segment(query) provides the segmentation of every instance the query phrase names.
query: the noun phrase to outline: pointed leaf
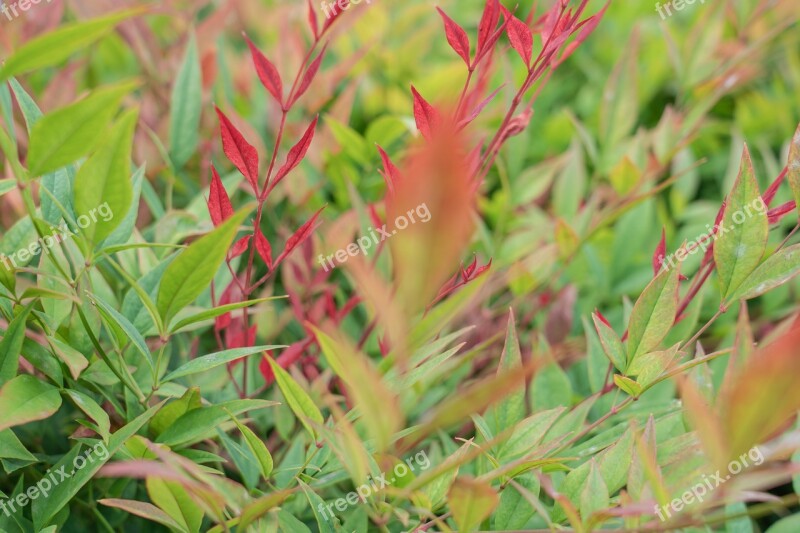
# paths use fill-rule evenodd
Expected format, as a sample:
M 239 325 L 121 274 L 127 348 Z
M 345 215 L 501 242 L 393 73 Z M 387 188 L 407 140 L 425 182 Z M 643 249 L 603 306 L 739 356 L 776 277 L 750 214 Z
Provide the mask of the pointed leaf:
M 440 7 L 436 8 L 444 22 L 445 29 L 447 40 L 450 45 L 453 49 L 464 61 L 467 66 L 470 67 L 470 45 L 468 37 L 464 29 L 455 22 L 449 17 L 445 13 Z
M 173 317 L 187 305 L 196 299 L 208 287 L 224 259 L 241 224 L 252 208 L 248 207 L 235 214 L 219 227 L 210 233 L 199 239 L 182 251 L 178 255 L 167 267 L 160 283 L 157 301 L 157 307 L 164 324 L 168 327 Z
M 261 52 L 247 36 L 245 36 L 257 74 L 262 84 L 274 98 L 279 105 L 283 106 L 283 84 L 279 73 L 275 66 Z
M 216 108 L 220 124 L 220 130 L 224 153 L 229 160 L 245 177 L 251 185 L 254 191 L 258 193 L 259 160 L 257 150 L 250 144 L 247 141 L 241 133 L 220 109 Z
M 664 270 L 650 282 L 636 303 L 631 313 L 628 332 L 628 365 L 632 363 L 638 355 L 651 351 L 656 348 L 672 327 L 677 309 L 678 303 L 678 281 L 679 269 L 675 268 L 668 270 Z
M 728 300 L 760 263 L 767 245 L 768 235 L 768 224 L 766 210 L 754 209 L 757 203 L 762 202 L 749 151 L 745 145 L 742 157 L 740 171 L 727 203 L 714 246 L 714 255 L 723 299 Z

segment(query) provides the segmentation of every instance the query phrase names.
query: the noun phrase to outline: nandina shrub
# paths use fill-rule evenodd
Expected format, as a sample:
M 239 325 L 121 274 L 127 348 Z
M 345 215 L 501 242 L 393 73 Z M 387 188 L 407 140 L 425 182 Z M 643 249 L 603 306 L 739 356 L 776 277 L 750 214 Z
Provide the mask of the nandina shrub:
M 447 531 L 543 529 L 672 529 L 682 527 L 761 527 L 754 520 L 797 503 L 782 487 L 794 479 L 798 323 L 794 304 L 800 260 L 794 238 L 800 187 L 800 128 L 778 160 L 765 138 L 708 156 L 713 169 L 730 160 L 727 184 L 721 195 L 709 197 L 700 189 L 700 153 L 715 142 L 714 121 L 726 120 L 724 105 L 751 77 L 748 54 L 781 52 L 781 33 L 798 15 L 789 3 L 710 9 L 672 52 L 686 86 L 661 88 L 679 94 L 655 121 L 637 96 L 637 35 L 614 57 L 615 67 L 586 51 L 625 14 L 589 0 L 558 0 L 527 9 L 489 0 L 458 10 L 426 7 L 419 17 L 438 26 L 437 54 L 382 76 L 352 53 L 353 39 L 370 31 L 358 18 L 403 7 L 371 3 L 262 7 L 253 2 L 188 7 L 181 13 L 141 8 L 99 16 L 94 6 L 75 11 L 87 20 L 60 25 L 63 4 L 25 31 L 51 30 L 16 47 L 0 71 L 4 175 L 0 189 L 11 218 L 0 242 L 0 531 L 138 530 L 150 526 L 175 531 Z M 280 41 L 261 45 L 257 26 L 222 40 L 231 12 L 256 20 L 270 16 L 281 24 Z M 353 97 L 374 82 L 401 98 L 405 122 Z M 165 33 L 165 26 L 184 33 L 170 49 L 145 37 Z M 568 107 L 569 141 L 561 138 L 563 118 L 551 111 L 556 104 Z M 707 69 L 711 49 L 726 61 L 719 72 Z M 604 87 L 596 83 L 594 61 L 608 68 Z M 442 56 L 449 73 L 432 82 Z M 792 529 L 794 516 L 772 527 Z M 53 97 L 60 81 L 71 90 Z M 700 35 L 709 49 L 691 47 Z

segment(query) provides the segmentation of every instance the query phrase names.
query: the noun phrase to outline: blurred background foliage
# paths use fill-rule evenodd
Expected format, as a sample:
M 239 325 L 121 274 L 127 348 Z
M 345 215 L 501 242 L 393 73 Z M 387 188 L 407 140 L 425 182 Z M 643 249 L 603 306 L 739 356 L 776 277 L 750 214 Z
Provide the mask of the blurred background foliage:
M 469 335 L 471 347 L 490 338 L 498 348 L 510 306 L 514 309 L 524 355 L 556 358 L 535 379 L 532 410 L 574 405 L 602 387 L 607 365 L 588 317 L 599 308 L 618 332 L 624 330 L 636 299 L 653 276 L 651 259 L 664 229 L 668 253 L 707 232 L 737 175 L 744 142 L 750 147 L 762 192 L 784 168 L 790 140 L 800 118 L 800 33 L 797 28 L 800 6 L 795 0 L 706 0 L 662 20 L 653 1 L 632 2 L 612 1 L 597 31 L 550 78 L 536 102 L 529 127 L 508 142 L 480 191 L 478 230 L 470 247 L 481 263 L 494 262 L 481 304 L 466 306 L 458 325 L 478 325 Z M 211 162 L 224 171 L 223 180 L 236 205 L 243 204 L 242 179 L 223 158 L 213 104 L 236 116 L 236 124 L 264 158 L 269 156 L 278 115 L 253 71 L 242 31 L 267 52 L 281 72 L 291 73 L 301 61 L 306 12 L 300 2 L 248 0 L 177 0 L 152 3 L 152 13 L 125 23 L 64 68 L 39 71 L 25 77 L 24 85 L 45 111 L 71 103 L 86 90 L 134 77 L 142 83 L 136 97 L 141 117 L 134 144 L 134 161 L 147 163 L 137 228 L 146 241 L 174 243 L 212 228 L 206 208 Z M 364 206 L 379 201 L 385 193 L 376 142 L 399 160 L 415 131 L 409 82 L 434 103 L 456 99 L 466 74 L 462 63 L 447 45 L 431 2 L 420 0 L 376 0 L 353 7 L 336 27 L 319 77 L 289 120 L 288 138 L 299 138 L 309 119 L 319 113 L 322 125 L 306 160 L 271 198 L 264 227 L 270 240 L 283 238 L 327 204 L 316 238 L 322 249 L 334 249 L 346 227 L 364 225 Z M 167 158 L 173 84 L 192 38 L 196 44 L 202 83 L 198 149 L 179 167 Z M 0 49 L 5 57 L 20 44 L 69 20 L 94 17 L 133 2 L 52 0 L 11 21 L 0 20 Z M 489 131 L 496 129 L 525 72 L 515 54 L 499 54 L 489 86 L 506 85 L 478 120 Z M 797 279 L 759 298 L 749 309 L 754 329 L 761 338 L 796 308 L 800 283 Z M 281 301 L 254 316 L 260 340 L 291 345 L 303 333 L 288 301 Z M 685 339 L 717 311 L 716 285 L 708 282 L 671 336 L 672 343 Z M 412 409 L 411 419 L 487 368 L 492 353 L 441 378 L 433 393 Z M 674 412 L 675 385 L 664 381 L 632 408 L 637 417 Z M 437 3 L 473 36 L 484 5 L 476 0 L 443 0 Z M 275 427 L 296 462 L 298 453 L 289 439 L 297 425 L 284 405 L 275 418 L 259 420 L 265 430 Z M 707 333 L 709 347 L 731 345 L 736 331 L 736 313 L 727 313 Z M 5 233 L 25 212 L 21 200 L 11 193 L 3 197 L 0 225 Z M 352 295 L 349 274 L 343 269 L 334 273 L 336 299 L 341 305 Z M 349 338 L 360 338 L 368 317 L 357 311 L 341 324 Z M 303 290 L 300 281 L 284 275 L 263 296 Z M 176 352 L 214 344 L 210 336 L 177 340 Z M 788 216 L 769 241 L 774 248 L 796 223 Z M 611 408 L 612 397 L 603 397 L 593 405 L 589 418 L 596 419 Z M 699 257 L 689 257 L 681 271 L 689 277 L 698 269 Z M 712 379 L 720 383 L 725 358 L 711 363 Z M 219 385 L 218 398 L 231 394 L 222 374 L 208 385 Z M 305 520 L 311 516 L 302 501 L 287 507 Z M 788 187 L 780 188 L 774 206 L 792 199 Z M 364 350 L 377 356 L 379 340 L 371 336 Z M 534 3 L 523 1 L 516 13 L 529 13 Z M 596 13 L 605 3 L 593 0 L 586 11 Z M 164 256 L 148 251 L 149 268 Z M 671 436 L 670 417 L 658 427 Z M 130 262 L 135 274 L 145 274 L 147 269 Z

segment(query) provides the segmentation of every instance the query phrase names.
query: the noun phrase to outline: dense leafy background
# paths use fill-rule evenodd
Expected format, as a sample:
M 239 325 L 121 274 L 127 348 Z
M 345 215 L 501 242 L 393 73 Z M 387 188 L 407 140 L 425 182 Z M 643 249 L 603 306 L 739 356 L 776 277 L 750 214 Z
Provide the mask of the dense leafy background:
M 11 517 L 0 512 L 2 531 L 322 531 L 501 530 L 550 528 L 668 529 L 781 532 L 797 530 L 798 370 L 796 199 L 800 199 L 800 136 L 791 148 L 800 113 L 799 5 L 793 0 L 706 0 L 663 20 L 652 2 L 612 2 L 589 1 L 580 20 L 596 15 L 601 23 L 563 64 L 534 84 L 535 103 L 476 186 L 466 178 L 467 151 L 496 135 L 526 73 L 511 26 L 500 38 L 470 106 L 500 90 L 465 132 L 420 140 L 420 104 L 410 86 L 441 114 L 457 106 L 468 70 L 447 40 L 442 18 L 429 2 L 376 0 L 353 5 L 315 40 L 308 22 L 309 4 L 320 32 L 326 18 L 317 3 L 232 0 L 157 3 L 55 0 L 35 5 L 12 20 L 0 15 L 0 149 L 0 252 L 9 256 L 66 224 L 76 235 L 10 270 L 0 265 L 0 498 L 14 498 L 99 441 L 111 452 Z M 373 254 L 326 272 L 317 261 L 422 200 L 432 205 L 431 222 L 414 225 Z M 653 512 L 756 444 L 766 457 L 665 524 Z M 653 258 L 674 253 L 762 195 L 771 211 L 750 217 L 716 241 L 713 252 L 691 254 L 679 269 L 658 270 Z M 422 451 L 431 464 L 326 520 L 318 509 Z M 466 31 L 474 55 L 484 1 L 440 1 L 439 6 Z M 534 57 L 542 47 L 540 17 L 559 2 L 503 3 L 534 29 Z M 303 93 L 283 117 L 269 69 L 251 50 L 260 49 L 282 78 L 283 96 Z M 76 221 L 105 202 L 114 215 L 80 229 Z M 392 195 L 392 178 L 377 143 L 404 174 Z M 306 87 L 302 75 L 317 57 L 319 70 Z

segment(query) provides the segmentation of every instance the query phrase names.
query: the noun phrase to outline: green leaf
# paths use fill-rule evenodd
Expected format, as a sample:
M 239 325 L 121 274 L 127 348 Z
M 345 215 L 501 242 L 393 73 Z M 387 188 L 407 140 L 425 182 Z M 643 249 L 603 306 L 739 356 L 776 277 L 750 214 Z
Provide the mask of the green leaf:
M 203 510 L 198 506 L 186 490 L 180 483 L 151 476 L 146 479 L 146 486 L 149 498 L 154 502 L 186 531 L 193 533 L 199 532 L 204 514 Z
M 35 177 L 55 171 L 75 161 L 91 152 L 107 137 L 106 130 L 119 107 L 123 97 L 135 88 L 137 84 L 128 82 L 96 90 L 80 101 L 48 114 L 37 121 L 31 129 L 30 140 L 30 147 L 27 160 L 31 176 Z
M 595 313 L 592 316 L 603 350 L 605 354 L 617 370 L 624 372 L 627 365 L 627 358 L 624 346 L 620 338 L 613 329 L 606 325 Z
M 180 320 L 171 328 L 171 333 L 175 333 L 188 326 L 206 320 L 211 319 L 231 311 L 240 309 L 246 307 L 250 307 L 268 301 L 278 299 L 283 297 L 278 296 L 245 301 L 221 306 L 194 314 Z
M 199 388 L 194 387 L 187 390 L 182 397 L 165 405 L 152 419 L 149 427 L 151 432 L 157 437 L 167 429 L 174 424 L 177 419 L 187 412 L 202 407 L 201 398 Z
M 41 178 L 41 186 L 50 193 L 40 194 L 42 218 L 54 226 L 58 224 L 62 216 L 61 207 L 71 213 L 72 206 L 71 193 L 72 184 L 75 176 L 74 167 L 67 167 L 45 175 Z M 11 78 L 9 82 L 26 123 L 29 133 L 38 120 L 42 118 L 43 114 L 36 103 L 15 78 Z M 57 206 L 55 201 L 59 202 L 61 206 Z M 51 198 L 50 194 L 56 199 Z
M 250 212 L 251 207 L 246 207 L 236 213 L 214 230 L 196 241 L 182 251 L 167 267 L 161 281 L 157 301 L 158 311 L 165 325 L 169 325 L 173 317 L 187 305 L 193 301 L 208 287 L 226 256 L 240 225 Z
M 317 523 L 320 533 L 334 533 L 338 530 L 335 529 L 333 524 L 338 525 L 338 519 L 335 515 L 328 519 L 326 515 L 321 515 L 319 509 L 325 508 L 323 499 L 307 485 L 302 480 L 298 479 L 297 481 L 309 502 L 311 508 Z
M 317 432 L 309 422 L 310 421 L 320 425 L 323 424 L 323 416 L 306 392 L 296 383 L 294 379 L 269 356 L 265 356 L 275 375 L 275 379 L 289 406 L 301 422 L 311 435 L 313 440 L 317 440 Z
M 533 450 L 541 441 L 547 431 L 562 414 L 566 409 L 564 406 L 537 413 L 523 420 L 516 425 L 512 434 L 501 448 L 500 456 L 505 459 L 510 459 L 529 451 Z
M 727 301 L 760 263 L 765 251 L 768 239 L 768 222 L 767 211 L 760 194 L 749 152 L 745 145 L 742 157 L 740 171 L 728 200 L 714 246 L 714 257 L 719 278 L 722 298 Z M 760 201 L 762 209 L 755 208 Z
M 55 354 L 68 368 L 73 378 L 77 380 L 80 375 L 89 365 L 88 361 L 84 355 L 65 343 L 53 337 L 48 337 L 48 340 Z
M 149 409 L 121 428 L 111 436 L 103 457 L 99 454 L 95 453 L 90 456 L 92 460 L 87 459 L 83 468 L 75 469 L 68 482 L 57 485 L 47 498 L 35 499 L 32 504 L 32 513 L 35 530 L 39 530 L 50 523 L 59 512 L 95 475 L 100 468 L 134 435 L 141 429 L 144 424 L 161 408 L 162 402 Z M 68 471 L 74 467 L 73 463 L 83 445 L 79 444 L 68 453 L 63 456 L 52 468 L 54 472 L 63 467 Z
M 37 461 L 36 457 L 31 454 L 20 441 L 14 432 L 10 429 L 7 429 L 0 431 L 0 458 L 7 459 L 11 459 L 19 461 L 24 461 L 32 463 Z
M 761 295 L 789 281 L 800 273 L 800 243 L 778 251 L 756 268 L 730 297 L 725 300 L 728 305 L 737 300 L 748 300 Z
M 140 243 L 126 244 L 131 238 L 133 234 L 138 216 L 142 187 L 145 179 L 145 165 L 141 165 L 135 172 L 131 179 L 132 195 L 131 207 L 111 234 L 107 236 L 103 242 L 103 253 L 111 254 L 134 247 L 177 247 L 177 245 L 161 245 L 157 243 Z M 115 217 L 120 215 L 115 213 Z
M 26 323 L 35 301 L 28 304 L 11 322 L 0 343 L 0 385 L 6 384 L 16 376 L 19 365 L 19 357 L 25 337 Z
M 98 432 L 106 443 L 110 436 L 110 420 L 108 414 L 90 397 L 76 390 L 67 389 L 65 392 L 75 404 L 80 409 L 96 423 Z
M 210 406 L 190 410 L 181 416 L 157 438 L 156 442 L 164 444 L 172 448 L 183 447 L 203 439 L 207 435 L 214 435 L 217 426 L 229 418 L 228 411 L 236 415 L 248 411 L 274 406 L 276 402 L 261 400 L 233 400 Z
M 181 531 L 181 525 L 176 522 L 166 513 L 157 507 L 149 503 L 133 500 L 129 500 L 110 498 L 97 500 L 100 504 L 125 511 L 133 515 L 138 516 L 162 525 L 173 530 Z
M 265 444 L 251 429 L 244 425 L 234 416 L 230 415 L 237 427 L 244 437 L 247 446 L 249 450 L 256 459 L 261 471 L 261 474 L 267 482 L 273 469 L 273 460 L 271 455 Z
M 171 115 L 169 135 L 170 157 L 175 168 L 181 168 L 189 159 L 195 151 L 199 137 L 202 100 L 202 80 L 195 37 L 192 33 L 189 39 L 183 63 L 178 73 L 171 97 Z
M 23 374 L 6 383 L 0 389 L 0 430 L 47 418 L 59 410 L 62 402 L 58 389 L 28 374 Z
M 78 51 L 88 46 L 109 32 L 120 22 L 145 11 L 143 8 L 122 11 L 97 19 L 65 25 L 52 32 L 31 40 L 23 45 L 10 57 L 6 61 L 0 72 L 0 82 L 18 74 L 32 71 L 55 65 L 62 62 Z
M 799 214 L 800 212 L 800 124 L 798 127 L 791 142 L 787 166 L 788 170 L 787 176 L 789 184 L 793 194 Z
M 525 414 L 525 390 L 518 390 L 508 395 L 492 409 L 495 423 L 495 433 L 499 433 L 521 421 Z M 505 343 L 498 367 L 497 374 L 519 371 L 522 366 L 522 362 L 520 348 L 513 311 L 509 311 Z
M 262 346 L 243 348 L 229 349 L 193 359 L 167 375 L 160 381 L 164 382 L 172 381 L 177 378 L 206 371 L 245 357 L 274 349 L 285 348 L 285 345 L 266 345 Z
M 155 372 L 155 363 L 144 338 L 141 334 L 129 320 L 115 309 L 95 295 L 88 295 L 94 305 L 96 305 L 101 316 L 107 324 L 111 325 L 111 332 L 116 335 L 120 344 L 124 346 L 129 339 L 132 344 L 144 357 L 150 367 L 151 371 Z
M 638 398 L 643 391 L 643 387 L 635 381 L 627 377 L 617 374 L 616 373 L 613 377 L 615 384 L 622 390 L 634 398 Z
M 0 181 L 0 197 L 9 192 L 13 190 L 17 187 L 17 182 L 13 179 L 4 179 Z
M 592 460 L 585 486 L 582 491 L 580 497 L 580 513 L 585 523 L 593 513 L 606 509 L 609 505 L 609 492 L 598 467 L 595 461 Z
M 630 365 L 626 374 L 629 376 L 638 376 L 636 381 L 643 389 L 648 387 L 652 383 L 668 368 L 677 355 L 680 345 L 679 343 L 666 350 L 647 353 L 639 356 Z
M 477 529 L 481 522 L 488 517 L 499 503 L 499 497 L 495 490 L 486 482 L 467 477 L 460 477 L 455 480 L 448 493 L 448 502 L 452 516 L 458 527 L 458 531 L 464 533 Z
M 121 117 L 108 134 L 107 138 L 80 168 L 75 179 L 75 194 L 74 203 L 77 222 L 83 234 L 90 242 L 99 243 L 119 225 L 131 207 L 133 195 L 129 172 L 134 131 L 138 120 L 138 110 L 130 110 Z
M 669 331 L 673 325 L 678 304 L 678 284 L 679 272 L 677 268 L 662 270 L 647 286 L 635 304 L 629 321 L 628 356 L 627 362 L 629 366 L 638 355 L 651 351 L 656 348 Z

